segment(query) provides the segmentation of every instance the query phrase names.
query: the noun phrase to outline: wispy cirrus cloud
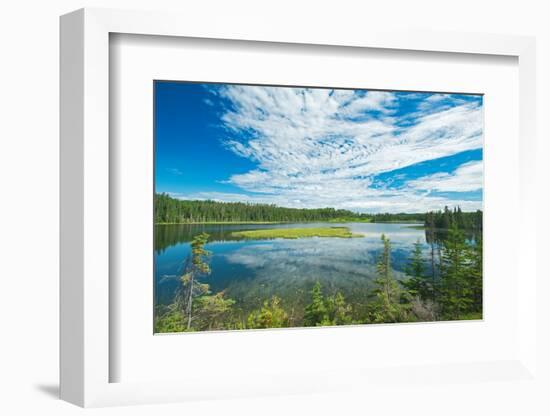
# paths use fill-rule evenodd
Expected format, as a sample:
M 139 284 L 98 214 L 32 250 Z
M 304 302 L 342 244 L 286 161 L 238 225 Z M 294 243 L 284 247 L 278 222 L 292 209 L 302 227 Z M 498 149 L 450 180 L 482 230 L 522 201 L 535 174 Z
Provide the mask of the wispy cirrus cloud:
M 450 173 L 442 172 L 427 176 L 408 182 L 408 186 L 415 189 L 442 192 L 464 192 L 481 190 L 483 182 L 483 165 L 482 161 L 476 161 L 463 164 L 454 171 Z
M 228 177 L 226 182 L 242 190 L 244 194 L 233 194 L 235 198 L 246 199 L 252 202 L 268 202 L 286 206 L 315 207 L 331 206 L 359 211 L 420 211 L 439 208 L 450 203 L 447 199 L 429 195 L 426 190 L 475 189 L 474 182 L 481 180 L 481 164 L 460 167 L 454 172 L 444 171 L 409 183 L 397 190 L 390 187 L 372 187 L 372 179 L 375 175 L 482 147 L 482 112 L 480 100 L 469 100 L 443 94 L 419 94 L 413 99 L 406 93 L 389 92 L 247 86 L 232 85 L 214 89 L 214 95 L 225 103 L 221 119 L 227 135 L 222 138 L 224 146 L 232 152 L 255 163 L 257 168 Z M 459 204 L 465 209 L 478 209 L 481 201 L 456 201 L 451 204 Z M 228 200 L 228 195 L 218 195 L 219 199 Z

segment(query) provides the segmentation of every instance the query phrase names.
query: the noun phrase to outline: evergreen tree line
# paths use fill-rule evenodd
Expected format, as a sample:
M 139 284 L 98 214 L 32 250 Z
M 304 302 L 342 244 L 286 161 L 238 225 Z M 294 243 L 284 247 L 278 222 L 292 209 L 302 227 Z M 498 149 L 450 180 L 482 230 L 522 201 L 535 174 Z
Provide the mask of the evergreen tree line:
M 456 207 L 451 210 L 446 205 L 443 211 L 431 211 L 425 214 L 424 219 L 425 228 L 446 229 L 450 229 L 454 227 L 461 229 L 470 230 L 478 232 L 482 232 L 482 211 L 478 210 L 474 212 L 464 213 L 459 206 Z
M 431 227 L 437 229 L 449 229 L 454 225 L 460 229 L 482 231 L 482 211 L 462 212 L 459 206 L 452 210 L 447 207 L 442 211 L 423 213 L 399 213 L 359 214 L 348 210 L 329 208 L 304 209 L 280 207 L 272 204 L 257 204 L 238 202 L 220 202 L 208 200 L 180 200 L 164 194 L 155 194 L 154 202 L 155 222 L 159 224 L 166 223 L 236 222 L 298 222 L 321 221 L 355 221 L 390 222 L 413 222 L 424 223 L 426 227 Z
M 155 216 L 155 223 L 186 223 L 209 222 L 276 222 L 327 221 L 348 218 L 359 218 L 363 216 L 347 210 L 339 210 L 332 208 L 304 209 L 279 207 L 275 205 L 265 204 L 255 204 L 239 202 L 220 202 L 208 200 L 180 200 L 173 198 L 166 194 L 156 194 L 154 202 Z
M 421 223 L 425 221 L 426 215 L 425 213 L 379 213 L 375 214 L 369 214 L 373 222 L 400 222 L 404 223 L 408 222 Z
M 377 274 L 365 308 L 349 304 L 341 292 L 331 295 L 324 293 L 320 283 L 316 282 L 310 291 L 309 302 L 299 314 L 284 307 L 283 300 L 276 296 L 266 299 L 260 308 L 244 315 L 234 308 L 235 301 L 225 297 L 224 291 L 213 294 L 203 279 L 211 273 L 208 261 L 210 254 L 204 247 L 209 237 L 206 233 L 199 234 L 192 240 L 190 256 L 186 260 L 174 304 L 163 306 L 156 310 L 155 326 L 156 332 L 171 332 L 236 329 L 274 328 L 304 326 L 323 326 L 374 323 L 419 322 L 442 320 L 479 319 L 482 315 L 482 242 L 480 237 L 473 243 L 468 242 L 463 231 L 453 224 L 446 239 L 440 243 L 431 242 L 427 257 L 424 255 L 420 241 L 415 244 L 406 268 L 406 279 L 398 281 L 393 274 L 391 242 L 385 235 L 381 236 L 382 249 L 376 265 Z

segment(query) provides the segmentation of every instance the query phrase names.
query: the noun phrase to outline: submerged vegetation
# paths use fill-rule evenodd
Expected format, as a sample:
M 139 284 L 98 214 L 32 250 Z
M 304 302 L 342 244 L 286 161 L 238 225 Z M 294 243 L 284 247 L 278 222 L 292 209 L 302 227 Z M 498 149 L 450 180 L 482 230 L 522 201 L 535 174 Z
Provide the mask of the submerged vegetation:
M 474 241 L 468 238 L 454 219 L 447 233 L 428 240 L 428 249 L 424 250 L 420 241 L 416 242 L 408 260 L 405 270 L 405 278 L 395 276 L 392 264 L 392 245 L 390 239 L 382 234 L 379 254 L 376 265 L 376 276 L 371 285 L 368 296 L 362 303 L 348 302 L 343 293 L 333 288 L 323 287 L 319 281 L 314 282 L 306 295 L 305 304 L 298 310 L 295 305 L 286 304 L 284 299 L 274 295 L 262 300 L 258 308 L 248 311 L 243 310 L 235 300 L 227 297 L 224 291 L 213 293 L 206 282 L 211 272 L 209 261 L 211 255 L 205 248 L 209 238 L 207 233 L 199 233 L 192 239 L 190 255 L 184 261 L 175 299 L 172 304 L 157 306 L 155 317 L 155 332 L 172 332 L 322 326 L 361 324 L 481 319 L 482 315 L 482 242 L 480 233 Z M 255 231 L 300 232 L 319 229 L 299 229 L 253 230 Z M 337 230 L 329 232 L 342 232 L 351 233 L 345 226 L 320 230 Z M 425 231 L 427 236 L 436 229 L 432 226 Z M 250 238 L 272 238 L 264 235 Z
M 360 237 L 363 235 L 352 233 L 348 227 L 318 227 L 316 228 L 287 228 L 265 229 L 244 231 L 240 231 L 231 233 L 233 236 L 248 239 L 268 239 L 279 238 L 290 239 L 316 237 L 328 237 L 347 238 Z

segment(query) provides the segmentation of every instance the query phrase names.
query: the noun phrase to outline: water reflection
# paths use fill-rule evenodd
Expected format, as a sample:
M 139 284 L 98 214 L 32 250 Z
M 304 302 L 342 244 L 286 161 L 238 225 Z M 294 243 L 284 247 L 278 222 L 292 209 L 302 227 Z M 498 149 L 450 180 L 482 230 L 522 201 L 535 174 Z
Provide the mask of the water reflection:
M 164 304 L 172 302 L 178 279 L 182 272 L 183 262 L 190 252 L 190 242 L 194 235 L 204 231 L 211 236 L 206 248 L 212 252 L 211 262 L 212 273 L 206 280 L 214 292 L 225 290 L 228 297 L 235 299 L 239 308 L 246 311 L 258 307 L 264 299 L 277 295 L 284 299 L 287 304 L 300 309 L 308 292 L 315 281 L 320 281 L 328 293 L 340 291 L 353 303 L 366 303 L 366 297 L 376 273 L 376 261 L 381 249 L 380 235 L 384 232 L 392 241 L 392 262 L 395 278 L 402 279 L 404 266 L 416 241 L 420 241 L 428 256 L 429 248 L 424 230 L 420 227 L 409 224 L 383 224 L 353 223 L 342 224 L 308 223 L 309 224 L 229 225 L 165 225 L 156 227 L 156 264 L 155 277 L 157 302 Z M 363 238 L 308 238 L 292 240 L 283 239 L 267 240 L 241 240 L 230 236 L 234 230 L 286 227 L 316 227 L 321 226 L 347 226 L 355 233 L 363 234 Z

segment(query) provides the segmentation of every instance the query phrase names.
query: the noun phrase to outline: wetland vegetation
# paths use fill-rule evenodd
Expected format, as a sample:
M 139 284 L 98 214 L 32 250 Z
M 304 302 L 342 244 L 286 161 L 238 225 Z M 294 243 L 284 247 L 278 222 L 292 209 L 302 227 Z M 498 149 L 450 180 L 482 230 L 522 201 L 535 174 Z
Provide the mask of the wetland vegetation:
M 384 223 L 374 221 L 337 223 L 329 221 L 262 223 L 185 224 L 156 225 L 156 289 L 155 332 L 174 332 L 360 324 L 482 319 L 482 212 L 464 213 L 458 208 L 422 214 L 423 221 L 417 223 L 388 221 Z M 448 224 L 448 229 L 438 228 Z
M 154 332 L 185 332 L 482 319 L 483 315 L 482 225 L 483 187 L 483 95 L 470 94 L 213 83 L 158 80 L 153 82 L 154 140 Z

